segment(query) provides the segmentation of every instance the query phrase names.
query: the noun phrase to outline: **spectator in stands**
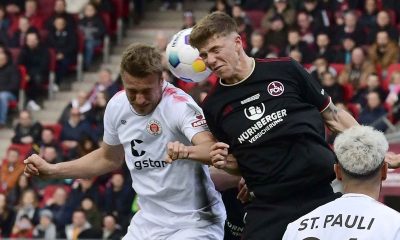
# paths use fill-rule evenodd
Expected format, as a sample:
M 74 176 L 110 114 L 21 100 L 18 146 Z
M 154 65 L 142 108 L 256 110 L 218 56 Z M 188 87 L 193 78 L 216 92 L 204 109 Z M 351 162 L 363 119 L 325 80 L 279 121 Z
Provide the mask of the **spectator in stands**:
M 219 12 L 223 12 L 231 16 L 232 12 L 231 7 L 227 0 L 215 0 L 215 2 L 214 6 L 210 9 L 210 13 L 218 11 Z
M 320 83 L 321 83 L 323 78 L 323 74 L 326 72 L 330 72 L 334 78 L 335 77 L 337 76 L 337 72 L 336 71 L 333 67 L 329 66 L 328 60 L 322 57 L 317 57 L 319 58 L 316 58 L 313 64 L 310 68 L 309 71 L 312 76 Z
M 386 31 L 388 33 L 388 37 L 394 42 L 398 42 L 399 34 L 399 33 L 395 26 L 393 26 L 388 11 L 384 10 L 381 10 L 377 15 L 376 19 L 376 23 L 370 31 L 368 37 L 368 42 L 369 44 L 373 44 L 377 37 L 377 34 L 382 31 Z
M 9 47 L 16 48 L 20 48 L 24 46 L 25 44 L 26 35 L 30 32 L 38 32 L 38 29 L 30 25 L 29 21 L 27 17 L 22 16 L 18 18 L 18 27 L 15 31 L 11 32 L 11 34 L 10 38 L 8 42 Z
M 91 137 L 87 135 L 83 135 L 78 144 L 77 149 L 77 156 L 80 157 L 81 157 L 95 150 L 99 147 L 100 144 L 98 142 L 102 139 L 98 138 L 97 139 L 96 138 L 97 142 Z M 101 129 L 103 130 L 103 126 Z
M 100 230 L 101 228 L 102 222 L 102 218 L 101 213 L 96 205 L 90 197 L 86 197 L 82 199 L 81 203 L 80 208 L 85 212 L 86 218 L 91 225 L 93 229 Z
M 65 0 L 66 4 L 66 12 L 70 14 L 74 14 L 78 15 L 82 13 L 85 7 L 90 1 L 91 0 Z
M 92 227 L 88 221 L 87 221 L 85 213 L 83 210 L 78 209 L 73 212 L 72 223 L 66 226 L 62 238 L 67 238 L 65 239 L 72 240 L 89 238 L 97 238 L 101 237 L 101 233 L 95 233 L 97 232 L 92 230 Z
M 125 178 L 122 173 L 116 172 L 112 176 L 105 190 L 104 204 L 104 208 L 105 212 L 110 213 L 117 217 L 118 217 L 120 225 L 124 230 L 129 224 L 130 220 L 132 216 L 132 212 L 126 209 L 131 209 L 131 205 L 133 201 L 135 194 L 132 189 L 129 185 L 129 183 L 126 183 Z
M 12 62 L 8 55 L 4 52 L 0 52 L 0 129 L 5 126 L 9 107 L 8 105 L 10 101 L 17 99 L 20 83 L 20 74 L 18 69 Z
M 38 4 L 37 0 L 25 0 L 25 11 L 23 15 L 24 16 L 28 18 L 31 26 L 35 27 L 37 29 L 43 29 L 44 23 L 44 19 L 43 15 L 40 14 L 38 8 Z
M 16 208 L 16 219 L 15 223 L 17 224 L 20 219 L 24 217 L 22 216 L 27 216 L 30 221 L 35 225 L 40 222 L 39 221 L 39 214 L 38 201 L 38 197 L 35 191 L 31 189 L 26 189 L 22 194 L 22 196 Z
M 400 71 L 398 70 L 393 72 L 390 78 L 389 91 L 389 93 L 387 97 L 385 102 L 391 107 L 398 101 L 400 92 Z
M 10 148 L 7 153 L 7 157 L 3 160 L 1 164 L 0 181 L 0 192 L 5 193 L 6 193 L 11 189 L 13 189 L 16 185 L 19 177 L 23 172 L 24 168 L 24 164 L 20 160 L 20 154 L 18 150 L 16 149 Z
M 160 6 L 160 11 L 166 11 L 166 10 L 171 8 L 175 2 L 175 8 L 177 11 L 181 11 L 183 7 L 183 0 L 163 0 L 163 3 L 161 7 Z
M 261 27 L 263 32 L 265 33 L 269 32 L 270 29 L 272 24 L 271 19 L 278 15 L 281 16 L 286 26 L 287 26 L 291 27 L 295 22 L 296 17 L 296 13 L 294 9 L 291 8 L 290 4 L 288 4 L 288 0 L 274 0 L 274 4 L 273 5 L 266 13 L 263 17 L 261 21 Z
M 371 126 L 383 132 L 387 129 L 387 125 L 383 122 L 383 118 L 386 117 L 387 112 L 386 111 L 381 101 L 381 99 L 378 92 L 372 91 L 367 94 L 367 106 L 364 108 L 362 110 L 359 117 L 358 122 L 363 125 Z
M 370 73 L 367 77 L 367 83 L 366 87 L 364 87 L 358 90 L 354 95 L 352 99 L 352 102 L 358 104 L 357 108 L 361 110 L 361 109 L 366 107 L 367 103 L 367 94 L 372 91 L 377 92 L 379 93 L 380 99 L 383 103 L 387 96 L 387 91 L 383 89 L 380 82 L 379 77 L 376 73 Z
M 343 25 L 338 27 L 335 31 L 335 42 L 338 43 L 342 41 L 346 38 L 352 38 L 355 42 L 357 46 L 361 46 L 361 45 L 365 44 L 366 36 L 364 31 L 358 23 L 358 18 L 355 12 L 353 11 L 349 11 L 344 14 L 344 23 Z
M 37 145 L 33 147 L 36 152 L 39 153 L 41 148 L 43 148 L 47 146 L 54 146 L 58 152 L 60 147 L 59 144 L 59 140 L 55 135 L 55 134 L 54 130 L 50 127 L 44 127 L 42 130 L 41 134 L 41 138 L 39 142 L 34 145 Z
M 183 24 L 181 29 L 185 29 L 193 27 L 196 23 L 194 13 L 190 10 L 183 12 Z
M 364 51 L 361 47 L 357 47 L 352 50 L 351 55 L 351 62 L 345 66 L 344 70 L 340 73 L 338 81 L 341 85 L 350 84 L 355 91 L 357 91 L 361 88 L 364 88 L 367 84 L 367 77 L 372 73 L 376 71 L 375 67 L 371 63 L 366 57 Z
M 115 16 L 115 8 L 111 0 L 91 0 L 90 3 L 93 3 L 100 14 L 101 13 L 106 13 L 110 15 L 111 16 Z
M 238 33 L 240 36 L 242 40 L 242 44 L 243 48 L 247 50 L 249 48 L 251 36 L 253 29 L 251 25 L 246 24 L 245 19 L 242 17 L 236 17 L 234 19 L 238 27 Z
M 328 34 L 324 32 L 320 32 L 322 33 L 317 34 L 316 41 L 316 57 L 322 57 L 326 59 L 327 59 L 328 63 L 330 63 L 334 62 L 335 54 L 334 50 L 331 45 L 330 42 L 330 38 Z
M 353 50 L 356 46 L 355 40 L 350 37 L 346 36 L 340 43 L 341 43 L 339 47 L 338 46 L 338 50 L 335 55 L 336 55 L 334 62 L 337 63 L 350 64 L 351 62 L 351 55 Z
M 364 3 L 364 8 L 362 14 L 359 18 L 359 22 L 361 27 L 363 28 L 366 33 L 368 33 L 374 28 L 376 24 L 376 20 L 378 11 L 376 0 L 366 0 Z
M 337 79 L 331 72 L 327 71 L 323 73 L 322 74 L 322 80 L 321 84 L 324 90 L 328 93 L 331 98 L 332 102 L 335 104 L 338 102 L 344 102 L 344 94 L 342 86 L 337 82 Z
M 95 139 L 91 130 L 91 126 L 87 120 L 83 118 L 78 108 L 71 108 L 69 117 L 68 121 L 62 122 L 62 129 L 60 137 L 61 142 L 62 146 L 66 152 L 66 160 L 69 160 L 77 156 L 77 147 L 79 142 L 82 138 L 85 135 L 89 136 L 93 139 Z
M 384 31 L 379 31 L 376 36 L 376 41 L 368 48 L 369 54 L 371 61 L 375 66 L 376 68 L 381 70 L 382 77 L 385 78 L 386 76 L 386 71 L 388 67 L 392 64 L 397 63 L 400 53 L 399 46 L 393 41 L 389 37 L 388 32 Z
M 9 17 L 8 16 L 5 8 L 4 5 L 0 5 L 0 44 L 8 45 L 8 32 L 11 22 Z
M 37 32 L 29 32 L 26 36 L 26 45 L 22 48 L 19 56 L 18 63 L 25 66 L 27 70 L 28 83 L 28 87 L 26 91 L 27 97 L 29 99 L 27 107 L 34 111 L 40 110 L 42 108 L 37 104 L 38 100 L 44 96 L 43 91 L 49 75 L 49 66 L 50 58 L 48 49 L 40 42 L 40 38 Z
M 16 206 L 19 202 L 22 196 L 22 193 L 27 190 L 33 190 L 34 188 L 30 178 L 27 177 L 23 174 L 21 174 L 18 179 L 17 184 L 14 188 L 10 189 L 11 191 L 8 192 L 7 197 L 7 202 L 9 202 L 11 206 Z
M 85 117 L 88 113 L 88 111 L 92 108 L 91 104 L 88 100 L 88 93 L 84 91 L 79 91 L 76 97 L 72 99 L 70 103 L 65 107 L 58 121 L 58 123 L 62 124 L 68 120 L 70 116 L 70 112 L 72 108 L 78 108 L 83 117 Z
M 28 215 L 23 215 L 17 219 L 12 229 L 12 232 L 10 236 L 13 239 L 17 238 L 20 239 L 32 239 L 33 237 L 33 233 L 34 225 Z
M 25 0 L 6 0 L 5 3 L 7 13 L 11 15 L 16 15 L 20 13 L 24 12 L 25 2 Z
M 30 112 L 25 110 L 26 111 L 21 111 L 19 115 L 18 122 L 14 130 L 14 138 L 13 136 L 12 141 L 13 143 L 24 144 L 32 144 L 39 141 L 41 133 L 42 127 L 40 123 L 33 120 L 31 115 Z
M 108 214 L 104 216 L 103 221 L 102 239 L 111 240 L 117 240 L 121 239 L 124 235 L 123 231 L 122 231 L 120 226 L 119 226 L 117 218 L 113 215 L 112 214 Z
M 9 204 L 4 193 L 0 193 L 0 237 L 4 238 L 8 238 L 10 236 L 12 229 L 13 224 L 15 220 L 15 213 L 13 209 L 13 205 Z
M 303 63 L 303 57 L 302 53 L 298 50 L 296 49 L 294 49 L 289 52 L 289 57 L 294 59 L 296 61 L 300 63 Z
M 73 209 L 78 209 L 81 204 L 82 200 L 87 197 L 91 198 L 98 207 L 104 206 L 103 203 L 103 196 L 101 192 L 100 194 L 99 187 L 94 181 L 94 179 L 76 179 L 72 185 L 72 189 L 69 195 L 68 201 L 68 205 Z
M 251 36 L 250 47 L 249 51 L 247 51 L 247 54 L 252 57 L 257 58 L 266 58 L 269 52 L 265 47 L 264 38 L 263 34 L 257 31 L 254 31 Z
M 70 65 L 76 61 L 77 49 L 77 41 L 76 30 L 67 28 L 67 24 L 66 19 L 60 16 L 54 19 L 54 28 L 49 31 L 48 40 L 48 46 L 55 49 L 56 55 L 56 65 L 55 86 L 59 85 L 62 81 L 63 76 L 65 76 L 68 72 Z
M 316 31 L 314 32 L 326 31 L 330 26 L 330 22 L 327 10 L 324 7 L 321 3 L 321 1 L 315 0 L 304 0 L 303 3 L 303 7 L 300 9 L 309 15 L 311 17 L 313 26 Z
M 166 49 L 168 42 L 168 38 L 165 32 L 160 30 L 160 32 L 159 30 L 155 36 L 154 43 L 155 44 L 153 44 L 155 48 L 159 50 L 162 55 L 162 62 L 163 66 L 167 67 L 166 50 Z
M 40 211 L 40 221 L 38 225 L 34 227 L 33 233 L 33 237 L 35 238 L 39 238 L 45 240 L 52 240 L 56 239 L 56 234 L 57 234 L 55 225 L 53 222 L 53 215 L 51 211 L 47 209 L 44 209 Z
M 311 47 L 314 44 L 315 40 L 314 34 L 315 30 L 313 25 L 311 16 L 309 15 L 305 12 L 299 12 L 297 15 L 296 21 L 297 27 L 299 31 L 302 42 L 303 41 L 307 43 L 307 45 Z
M 105 110 L 108 100 L 107 94 L 103 91 L 96 93 L 96 95 L 95 100 L 90 111 L 88 112 L 87 117 L 88 120 L 95 134 L 97 140 L 101 139 L 104 131 L 103 120 Z
M 91 90 L 88 96 L 88 101 L 92 104 L 94 104 L 97 93 L 100 92 L 104 91 L 110 99 L 116 93 L 120 90 L 118 88 L 117 86 L 113 84 L 113 79 L 111 70 L 107 68 L 102 68 L 98 73 L 98 79 L 94 86 Z
M 270 27 L 265 39 L 265 44 L 267 49 L 271 49 L 273 51 L 277 54 L 282 50 L 287 43 L 287 27 L 285 23 L 283 18 L 279 15 L 274 15 L 270 20 Z
M 106 29 L 103 21 L 98 13 L 96 7 L 90 3 L 85 6 L 83 18 L 79 20 L 79 29 L 83 32 L 84 38 L 84 46 L 85 44 L 84 52 L 85 50 L 84 59 L 84 66 L 87 70 L 92 63 L 95 48 L 101 46 L 103 38 L 106 33 Z
M 61 232 L 63 232 L 67 223 L 71 220 L 72 212 L 73 209 L 68 206 L 67 202 L 68 194 L 64 188 L 62 187 L 57 187 L 54 192 L 52 196 L 52 197 L 47 200 L 45 208 L 50 210 L 52 212 L 53 216 L 53 220 L 56 226 L 57 232 L 57 237 L 61 238 Z
M 54 22 L 56 18 L 61 17 L 65 19 L 66 23 L 66 28 L 70 31 L 76 31 L 76 20 L 72 14 L 66 12 L 66 0 L 56 0 L 54 3 L 54 13 L 47 19 L 46 24 L 46 29 L 50 32 L 54 31 L 55 29 Z
M 49 145 L 44 147 L 40 149 L 39 155 L 48 162 L 54 164 L 62 161 L 62 155 L 57 153 L 57 149 L 53 146 Z M 63 183 L 63 180 L 59 179 L 49 179 L 34 178 L 32 181 L 34 185 L 38 190 L 41 195 L 43 194 L 43 191 L 47 186 L 61 184 Z
M 291 51 L 293 50 L 297 50 L 303 56 L 302 63 L 307 63 L 305 64 L 311 63 L 314 59 L 314 52 L 308 47 L 306 42 L 304 42 L 301 38 L 300 33 L 297 29 L 293 28 L 288 31 L 287 45 L 281 50 L 279 56 L 284 57 L 285 57 L 289 56 Z
M 241 5 L 237 3 L 235 3 L 232 7 L 232 17 L 234 18 L 238 17 L 242 17 L 247 25 L 251 25 L 251 21 L 249 17 L 248 17 L 246 13 L 243 9 Z

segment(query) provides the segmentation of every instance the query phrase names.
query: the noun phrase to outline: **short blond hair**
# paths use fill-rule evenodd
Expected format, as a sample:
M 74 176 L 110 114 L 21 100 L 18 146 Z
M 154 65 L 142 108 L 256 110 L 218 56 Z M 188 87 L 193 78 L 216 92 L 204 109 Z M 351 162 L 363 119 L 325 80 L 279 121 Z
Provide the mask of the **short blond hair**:
M 338 161 L 345 173 L 353 177 L 367 177 L 374 176 L 383 164 L 386 153 L 388 149 L 388 143 L 383 133 L 368 126 L 355 126 L 338 135 L 334 142 L 334 150 L 337 156 Z
M 158 74 L 161 76 L 163 68 L 162 63 L 162 56 L 160 52 L 153 47 L 148 45 L 142 44 L 130 44 L 125 50 L 122 55 L 122 61 L 121 59 L 120 69 L 121 75 L 126 72 L 132 76 L 142 78 L 152 74 Z
M 227 36 L 233 32 L 237 32 L 237 25 L 234 19 L 225 13 L 219 12 L 213 12 L 202 19 L 194 26 L 190 35 L 190 45 L 194 47 L 199 49 L 200 47 L 204 46 L 209 39 L 215 36 Z

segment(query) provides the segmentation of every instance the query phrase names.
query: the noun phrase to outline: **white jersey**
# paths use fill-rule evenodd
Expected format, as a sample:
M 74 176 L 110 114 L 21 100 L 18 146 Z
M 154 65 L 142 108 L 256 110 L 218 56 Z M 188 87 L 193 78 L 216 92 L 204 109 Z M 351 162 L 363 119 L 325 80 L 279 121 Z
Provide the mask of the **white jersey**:
M 132 178 L 132 185 L 139 198 L 139 206 L 143 217 L 149 221 L 168 227 L 178 228 L 191 227 L 201 227 L 225 220 L 226 216 L 225 210 L 220 194 L 216 191 L 209 174 L 208 166 L 191 160 L 178 160 L 169 165 L 164 161 L 166 154 L 166 144 L 171 141 L 178 141 L 186 145 L 191 145 L 191 140 L 194 135 L 208 129 L 201 109 L 188 94 L 164 81 L 162 98 L 155 110 L 150 114 L 143 116 L 136 113 L 128 101 L 125 91 L 116 94 L 107 105 L 104 117 L 104 142 L 110 145 L 122 144 L 125 151 L 125 160 Z
M 399 213 L 370 197 L 363 194 L 348 193 L 337 199 L 318 208 L 295 221 L 289 224 L 283 238 L 285 240 L 303 239 L 340 240 L 348 240 L 352 239 L 363 240 L 400 240 L 400 213 Z

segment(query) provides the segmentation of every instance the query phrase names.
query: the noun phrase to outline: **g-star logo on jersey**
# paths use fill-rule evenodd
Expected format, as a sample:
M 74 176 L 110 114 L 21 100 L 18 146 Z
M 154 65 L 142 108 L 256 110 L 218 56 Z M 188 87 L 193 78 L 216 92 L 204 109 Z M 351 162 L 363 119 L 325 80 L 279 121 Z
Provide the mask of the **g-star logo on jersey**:
M 157 135 L 161 134 L 162 130 L 162 128 L 160 122 L 156 120 L 152 119 L 153 120 L 150 120 L 147 124 L 146 128 L 149 134 L 153 135 Z
M 143 155 L 147 152 L 143 150 L 138 151 L 135 147 L 135 146 L 138 147 L 136 146 L 140 144 L 144 141 L 137 139 L 135 139 L 131 141 L 131 147 L 132 155 L 136 157 L 144 156 Z
M 196 118 L 199 119 L 191 123 L 192 127 L 197 127 L 201 126 L 206 125 L 206 121 L 202 115 L 197 115 Z
M 265 106 L 262 102 L 261 105 L 254 105 L 244 109 L 244 113 L 247 118 L 251 120 L 257 120 L 259 119 L 264 115 L 265 111 Z
M 274 81 L 270 83 L 267 88 L 268 93 L 272 96 L 278 96 L 282 94 L 283 94 L 284 90 L 284 86 L 281 82 L 277 81 Z

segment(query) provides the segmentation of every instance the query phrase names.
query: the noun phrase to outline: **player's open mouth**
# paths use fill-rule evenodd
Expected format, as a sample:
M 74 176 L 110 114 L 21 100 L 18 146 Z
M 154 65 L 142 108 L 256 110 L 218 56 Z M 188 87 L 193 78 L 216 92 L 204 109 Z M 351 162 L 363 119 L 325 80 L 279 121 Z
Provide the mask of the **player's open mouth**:
M 214 68 L 214 71 L 217 71 L 223 67 L 222 65 L 220 66 L 218 66 Z

